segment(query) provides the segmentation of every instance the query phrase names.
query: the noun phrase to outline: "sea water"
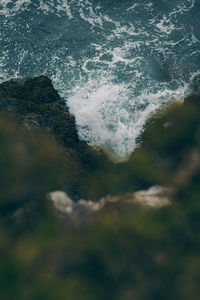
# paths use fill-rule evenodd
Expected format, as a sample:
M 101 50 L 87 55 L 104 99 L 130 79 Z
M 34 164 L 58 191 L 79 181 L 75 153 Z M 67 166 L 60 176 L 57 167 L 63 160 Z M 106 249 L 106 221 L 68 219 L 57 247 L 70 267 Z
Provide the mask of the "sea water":
M 0 0 L 0 82 L 16 77 L 30 77 L 45 74 L 51 78 L 55 87 L 66 101 L 70 111 L 75 117 L 80 138 L 93 145 L 107 145 L 119 155 L 124 155 L 136 148 L 138 137 L 143 129 L 146 120 L 163 104 L 169 101 L 182 98 L 191 92 L 191 82 L 200 72 L 200 0 L 65 0 Z

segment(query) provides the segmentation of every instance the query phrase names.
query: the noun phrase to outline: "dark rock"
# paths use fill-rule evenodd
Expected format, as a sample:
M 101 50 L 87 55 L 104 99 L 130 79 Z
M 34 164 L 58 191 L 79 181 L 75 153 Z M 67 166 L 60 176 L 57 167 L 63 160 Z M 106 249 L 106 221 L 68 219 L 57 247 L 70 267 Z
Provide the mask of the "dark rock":
M 13 79 L 9 81 L 5 82 L 1 84 L 0 97 L 4 99 L 5 105 L 8 104 L 7 100 L 9 100 L 11 104 L 16 101 L 16 99 L 26 102 L 34 102 L 39 104 L 50 103 L 56 102 L 60 100 L 60 98 L 57 92 L 53 87 L 52 83 L 48 77 L 43 75 L 44 76 L 37 77 L 33 79 Z
M 62 144 L 66 147 L 74 149 L 85 146 L 83 142 L 79 140 L 76 129 L 74 117 L 69 113 L 67 107 L 54 88 L 49 78 L 45 76 L 41 76 L 33 79 L 18 79 L 8 81 L 0 85 L 0 110 L 7 113 L 15 113 L 20 123 L 27 129 L 42 129 L 45 134 L 51 134 Z

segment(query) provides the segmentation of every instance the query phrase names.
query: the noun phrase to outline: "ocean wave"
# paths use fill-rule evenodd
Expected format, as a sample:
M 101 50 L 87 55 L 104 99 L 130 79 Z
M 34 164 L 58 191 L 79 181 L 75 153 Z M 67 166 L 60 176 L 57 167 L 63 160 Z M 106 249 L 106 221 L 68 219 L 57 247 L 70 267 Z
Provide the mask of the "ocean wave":
M 70 110 L 75 116 L 80 137 L 92 144 L 109 144 L 117 154 L 123 155 L 137 146 L 137 139 L 143 129 L 144 124 L 151 114 L 165 102 L 181 98 L 188 94 L 191 85 L 192 75 L 200 70 L 200 42 L 199 33 L 193 20 L 198 20 L 198 7 L 195 0 L 183 0 L 158 2 L 154 0 L 134 1 L 117 1 L 112 5 L 107 1 L 103 2 L 99 0 L 16 0 L 12 1 L 2 0 L 0 4 L 0 20 L 2 28 L 0 34 L 1 49 L 0 64 L 0 81 L 19 76 L 33 76 L 44 73 L 51 77 L 55 86 L 59 92 L 66 100 Z

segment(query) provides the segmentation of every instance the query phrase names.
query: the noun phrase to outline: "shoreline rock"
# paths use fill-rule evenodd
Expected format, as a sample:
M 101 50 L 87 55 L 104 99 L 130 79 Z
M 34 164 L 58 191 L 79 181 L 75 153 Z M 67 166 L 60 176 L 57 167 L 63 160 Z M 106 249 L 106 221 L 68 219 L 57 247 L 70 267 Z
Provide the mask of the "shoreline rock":
M 46 76 L 42 75 L 43 76 L 36 77 L 32 79 L 16 79 L 5 82 L 0 85 L 0 111 L 6 113 L 6 114 L 15 113 L 20 124 L 27 129 L 40 129 L 46 134 L 52 134 L 60 143 L 69 148 L 76 149 L 84 145 L 85 146 L 84 142 L 79 140 L 76 128 L 74 117 L 70 114 L 64 101 L 60 97 L 58 93 L 54 88 L 50 79 Z

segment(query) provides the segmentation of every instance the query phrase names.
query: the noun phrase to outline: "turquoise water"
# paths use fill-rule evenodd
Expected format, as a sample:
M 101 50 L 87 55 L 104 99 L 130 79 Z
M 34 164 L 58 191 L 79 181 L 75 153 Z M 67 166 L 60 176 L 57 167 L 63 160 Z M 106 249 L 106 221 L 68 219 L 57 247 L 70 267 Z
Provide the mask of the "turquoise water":
M 190 92 L 191 82 L 200 71 L 200 0 L 146 0 L 140 1 L 98 0 L 48 0 L 44 1 L 30 0 L 0 0 L 0 82 L 15 77 L 24 77 L 45 74 L 49 76 L 60 93 L 66 100 L 71 112 L 75 117 L 80 137 L 93 145 L 98 144 L 107 144 L 117 153 L 121 155 L 133 150 L 137 143 L 137 138 L 141 132 L 148 117 L 164 103 L 173 99 L 180 99 Z

